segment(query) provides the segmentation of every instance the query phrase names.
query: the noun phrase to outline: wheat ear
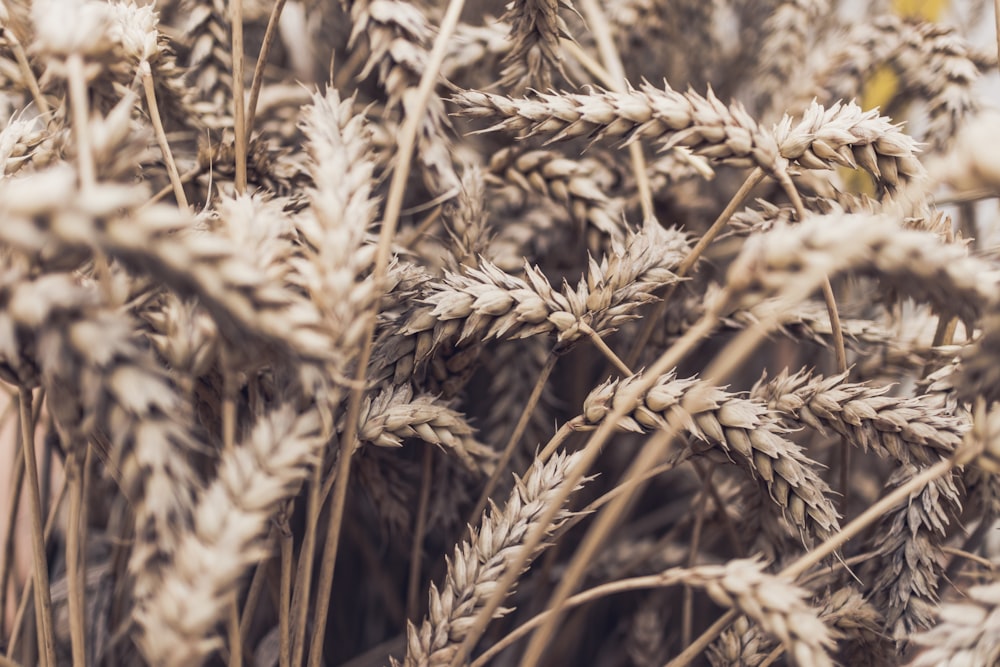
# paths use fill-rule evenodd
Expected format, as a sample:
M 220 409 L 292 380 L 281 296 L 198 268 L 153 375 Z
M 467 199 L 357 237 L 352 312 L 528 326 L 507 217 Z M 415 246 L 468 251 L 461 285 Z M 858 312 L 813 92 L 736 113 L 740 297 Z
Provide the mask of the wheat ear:
M 579 455 L 558 454 L 543 464 L 536 460 L 526 475 L 518 480 L 503 509 L 494 506 L 483 518 L 478 529 L 471 532 L 470 539 L 456 547 L 453 557 L 448 561 L 448 571 L 442 588 L 431 585 L 428 615 L 419 627 L 409 623 L 407 633 L 407 652 L 402 664 L 407 667 L 447 665 L 465 638 L 470 623 L 493 592 L 497 580 L 506 573 L 514 556 L 521 550 L 524 537 L 536 529 L 540 517 L 551 505 L 553 496 L 562 490 L 569 472 L 578 461 Z M 553 532 L 571 515 L 563 508 L 545 528 L 547 534 Z M 533 558 L 546 547 L 540 545 L 528 560 L 520 561 L 525 571 Z
M 164 567 L 162 581 L 135 613 L 142 632 L 139 644 L 150 663 L 177 667 L 202 664 L 221 642 L 211 636 L 237 591 L 237 584 L 247 569 L 267 555 L 263 547 L 270 520 L 284 500 L 295 495 L 318 456 L 323 443 L 320 415 L 314 410 L 299 414 L 287 404 L 276 408 L 258 420 L 246 442 L 222 454 L 216 479 L 199 494 L 190 529 L 180 534 L 176 551 Z
M 839 527 L 837 513 L 828 497 L 830 490 L 814 469 L 815 465 L 803 454 L 801 449 L 784 437 L 784 430 L 777 421 L 767 415 L 765 405 L 741 398 L 716 388 L 702 394 L 697 405 L 680 406 L 687 391 L 697 383 L 694 379 L 679 380 L 672 373 L 659 377 L 654 385 L 640 397 L 638 404 L 618 421 L 620 429 L 642 432 L 664 427 L 669 414 L 685 410 L 689 414 L 682 420 L 685 430 L 695 438 L 694 450 L 725 461 L 735 458 L 752 476 L 760 479 L 768 494 L 804 534 L 825 538 Z M 596 428 L 619 402 L 619 395 L 629 395 L 629 387 L 641 381 L 642 373 L 622 381 L 606 382 L 591 392 L 584 403 L 583 414 L 571 422 L 574 428 L 588 430 Z

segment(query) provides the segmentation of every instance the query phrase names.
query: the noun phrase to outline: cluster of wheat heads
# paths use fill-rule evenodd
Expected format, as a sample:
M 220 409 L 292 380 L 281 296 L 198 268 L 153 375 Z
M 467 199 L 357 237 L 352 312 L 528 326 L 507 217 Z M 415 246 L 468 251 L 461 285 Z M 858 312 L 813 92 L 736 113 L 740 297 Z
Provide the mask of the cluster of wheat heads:
M 988 143 L 1000 136 L 978 84 L 996 69 L 996 57 L 966 42 L 961 27 L 990 19 L 988 3 L 958 3 L 938 24 L 895 14 L 893 3 L 822 0 L 514 0 L 508 4 L 388 0 L 4 0 L 0 5 L 0 284 L 0 665 L 482 666 L 487 665 L 1000 665 L 997 523 L 1000 498 L 1000 265 L 990 241 L 1000 177 Z M 874 72 L 893 85 L 882 110 L 865 102 Z

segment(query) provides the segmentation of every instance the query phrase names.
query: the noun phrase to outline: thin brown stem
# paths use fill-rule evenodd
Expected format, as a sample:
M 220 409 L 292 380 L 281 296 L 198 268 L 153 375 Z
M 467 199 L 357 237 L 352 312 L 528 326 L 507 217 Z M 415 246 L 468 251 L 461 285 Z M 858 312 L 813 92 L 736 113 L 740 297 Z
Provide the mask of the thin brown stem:
M 725 613 L 700 636 L 692 643 L 686 647 L 683 652 L 667 663 L 664 667 L 682 667 L 690 663 L 693 658 L 701 654 L 709 645 L 718 636 L 740 615 L 738 611 L 734 609 L 730 609 Z
M 417 134 L 438 77 L 450 39 L 458 24 L 465 0 L 450 0 L 448 5 L 416 92 L 399 135 L 396 162 L 386 201 L 372 275 L 376 296 L 371 311 L 365 319 L 365 327 L 362 335 L 363 345 L 357 361 L 356 384 L 351 390 L 346 418 L 347 427 L 343 436 L 336 468 L 324 554 L 318 584 L 318 593 L 314 616 L 318 631 L 314 633 L 309 656 L 309 667 L 319 667 L 324 639 L 321 629 L 326 623 L 350 473 L 351 459 L 357 440 L 357 427 L 364 392 L 365 378 L 373 347 L 376 319 L 374 314 L 378 312 L 380 296 L 384 291 L 388 267 L 416 144 Z
M 788 197 L 793 206 L 798 221 L 803 222 L 806 217 L 806 211 L 802 200 L 797 188 L 786 170 L 782 169 L 776 173 L 776 179 Z
M 8 29 L 4 31 L 4 36 L 10 46 L 22 75 L 41 116 L 49 116 L 51 110 L 46 99 L 41 92 L 38 81 L 31 67 L 24 49 L 13 29 Z
M 223 400 L 221 412 L 223 447 L 225 452 L 231 454 L 235 451 L 236 423 L 237 414 L 235 376 L 226 355 L 222 354 L 223 376 Z M 229 667 L 241 667 L 243 661 L 242 657 L 243 647 L 240 612 L 238 601 L 235 594 L 231 600 L 227 625 L 227 629 L 229 637 Z
M 81 506 L 79 520 L 77 527 L 81 548 L 78 557 L 79 569 L 84 585 L 80 587 L 78 605 L 82 611 L 81 618 L 81 626 L 85 638 L 87 633 L 86 598 L 86 586 L 88 567 L 87 563 L 89 531 L 89 512 L 90 504 L 88 500 L 92 491 L 93 477 L 93 465 L 94 447 L 88 442 L 85 446 L 82 470 L 81 499 Z
M 80 178 L 81 185 L 86 188 L 96 183 L 96 173 L 90 139 L 87 85 L 83 59 L 79 54 L 71 54 L 67 59 L 66 65 L 75 136 L 77 147 Z
M 8 581 L 13 570 L 14 544 L 14 531 L 19 510 L 24 478 L 23 448 L 16 449 L 11 470 L 12 479 L 10 484 L 7 505 L 8 513 L 3 542 L 2 568 L 0 568 L 0 637 L 6 636 L 6 611 L 8 591 Z M 20 399 L 15 396 L 9 405 L 17 405 Z
M 995 25 L 997 45 L 998 57 L 998 66 L 1000 66 L 1000 0 L 994 0 L 995 20 Z
M 29 600 L 34 596 L 34 571 L 30 572 L 22 590 L 12 627 L 6 655 L 9 658 L 13 656 L 17 649 Z M 67 484 L 63 483 L 59 496 L 51 506 L 47 517 L 43 535 L 46 547 L 49 543 L 56 521 L 56 517 L 68 490 Z
M 29 502 L 34 567 L 36 615 L 39 628 L 40 656 L 43 660 L 42 664 L 52 667 L 56 666 L 54 635 L 52 625 L 52 612 L 43 528 L 39 481 L 34 441 L 34 422 L 32 412 L 32 394 L 30 390 L 21 388 L 19 392 L 20 404 L 21 436 Z
M 243 663 L 242 652 L 242 642 L 240 634 L 240 615 L 238 603 L 234 595 L 229 606 L 229 611 L 227 619 L 227 630 L 229 638 L 229 667 L 242 667 Z
M 563 443 L 575 430 L 573 420 L 564 424 L 554 435 L 538 455 L 539 460 L 544 463 L 550 458 Z
M 296 575 L 294 591 L 290 604 L 290 614 L 292 614 L 292 622 L 291 665 L 301 665 L 304 645 L 311 588 L 313 563 L 321 505 L 320 493 L 322 469 L 322 463 L 317 461 L 311 477 L 307 502 L 307 516 L 305 533 L 300 551 Z
M 277 523 L 280 547 L 280 559 L 279 618 L 279 667 L 291 667 L 291 642 L 289 617 L 290 613 L 292 574 L 294 554 L 294 537 L 287 519 L 291 510 L 290 502 L 288 507 L 280 513 Z
M 766 174 L 759 166 L 751 172 L 723 210 L 681 263 L 675 273 L 680 278 L 686 277 L 709 246 L 725 228 L 729 221 L 750 194 L 764 179 Z M 661 301 L 657 303 L 646 318 L 642 329 L 636 338 L 626 362 L 630 366 L 635 366 L 654 331 L 661 321 L 671 297 L 677 288 L 678 282 L 668 287 Z
M 275 0 L 268 22 L 255 66 L 246 114 L 246 139 L 249 143 L 252 134 L 259 97 L 262 86 L 264 71 L 271 48 L 278 30 L 278 25 L 286 0 Z
M 825 277 L 822 282 L 822 290 L 831 325 L 838 373 L 847 373 L 847 366 L 846 349 L 835 295 L 829 278 Z M 840 443 L 840 459 L 839 463 L 840 471 L 839 477 L 841 494 L 840 503 L 841 512 L 846 513 L 850 499 L 850 491 L 849 484 L 851 460 L 851 445 L 845 440 Z
M 560 47 L 567 52 L 588 72 L 604 86 L 610 88 L 614 86 L 614 77 L 605 69 L 603 65 L 588 53 L 577 43 L 570 39 L 562 38 L 560 41 Z
M 500 479 L 506 471 L 520 440 L 524 433 L 558 359 L 555 354 L 550 353 L 545 362 L 533 387 L 532 391 L 508 440 L 501 455 L 497 461 L 494 470 L 483 489 L 474 509 L 466 523 L 470 525 L 475 525 L 485 508 L 492 493 Z
M 769 667 L 774 664 L 783 653 L 784 653 L 785 649 L 784 645 L 776 646 L 760 665 L 759 667 Z
M 840 319 L 835 295 L 829 277 L 823 279 L 821 286 L 831 325 L 837 366 L 839 374 L 848 371 L 846 352 L 845 341 Z
M 426 234 L 442 215 L 442 207 L 437 207 L 432 212 L 425 216 L 423 220 L 408 233 L 406 239 L 399 244 L 404 247 L 410 249 Z
M 427 523 L 427 518 L 432 480 L 433 456 L 433 446 L 425 444 L 423 457 L 421 483 L 412 541 L 407 596 L 407 618 L 416 618 L 419 611 L 419 595 L 422 581 L 420 575 L 422 566 L 423 544 Z
M 236 170 L 235 177 L 235 187 L 237 194 L 245 194 L 247 186 L 247 170 L 248 136 L 245 113 L 244 74 L 243 0 L 230 0 L 230 17 L 232 29 L 232 56 L 233 102 Z
M 179 181 L 182 186 L 191 181 L 202 173 L 202 166 L 197 165 L 180 176 Z M 175 191 L 173 183 L 163 188 L 152 196 L 145 205 L 151 205 L 161 200 L 169 194 Z
M 80 557 L 81 551 L 80 534 L 83 497 L 81 461 L 79 453 L 74 446 L 74 451 L 70 452 L 66 462 L 65 477 L 69 498 L 69 510 L 66 531 L 66 564 L 72 659 L 74 667 L 86 667 L 84 607 L 85 599 L 85 573 L 80 566 Z
M 151 69 L 148 61 L 142 61 L 139 66 L 142 81 L 148 109 L 157 142 L 160 148 L 177 203 L 183 209 L 188 209 L 188 203 L 181 179 L 163 126 L 155 92 L 155 87 Z
M 964 550 L 953 547 L 945 546 L 941 548 L 944 553 L 974 562 L 992 572 L 998 567 L 990 560 Z
M 626 76 L 622 61 L 610 29 L 610 24 L 598 0 L 581 0 L 581 7 L 585 18 L 593 35 L 601 58 L 610 78 L 605 84 L 616 92 L 626 92 Z M 644 220 L 651 220 L 655 216 L 652 198 L 652 191 L 642 146 L 639 141 L 634 141 L 629 144 L 629 150 Z
M 951 205 L 975 202 L 1000 197 L 1000 192 L 994 189 L 975 189 L 955 193 L 933 200 L 938 208 Z
M 693 461 L 695 467 L 703 481 L 702 490 L 696 510 L 695 522 L 693 527 L 687 562 L 687 567 L 692 567 L 696 564 L 709 494 L 708 489 L 711 485 L 711 479 L 715 469 L 705 470 L 703 466 Z M 693 623 L 693 589 L 689 586 L 685 586 L 683 591 L 681 645 L 687 645 L 691 639 Z
M 627 377 L 633 374 L 629 367 L 606 343 L 600 335 L 584 322 L 580 322 L 579 328 L 616 368 Z
M 271 562 L 270 558 L 264 560 L 258 564 L 251 581 L 243 607 L 240 620 L 240 634 L 241 640 L 245 645 L 249 639 L 249 634 L 260 599 L 268 578 L 268 572 Z M 272 529 L 272 537 L 270 541 L 269 552 L 273 549 L 275 529 Z
M 627 492 L 634 486 L 647 481 L 663 473 L 674 469 L 683 460 L 672 460 L 649 469 L 644 474 L 637 478 L 617 485 L 612 489 L 588 504 L 585 508 L 571 517 L 565 524 L 567 529 L 575 525 L 610 502 L 623 493 Z

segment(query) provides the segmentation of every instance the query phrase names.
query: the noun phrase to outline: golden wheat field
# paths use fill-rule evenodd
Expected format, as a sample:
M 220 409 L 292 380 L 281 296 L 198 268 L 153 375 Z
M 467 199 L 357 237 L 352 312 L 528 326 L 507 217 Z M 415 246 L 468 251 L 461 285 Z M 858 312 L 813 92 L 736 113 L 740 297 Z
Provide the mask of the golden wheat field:
M 996 2 L 944 0 L 63 0 L 0 0 L 0 667 L 65 666 L 263 667 L 828 666 L 997 667 L 1000 663 L 1000 148 Z

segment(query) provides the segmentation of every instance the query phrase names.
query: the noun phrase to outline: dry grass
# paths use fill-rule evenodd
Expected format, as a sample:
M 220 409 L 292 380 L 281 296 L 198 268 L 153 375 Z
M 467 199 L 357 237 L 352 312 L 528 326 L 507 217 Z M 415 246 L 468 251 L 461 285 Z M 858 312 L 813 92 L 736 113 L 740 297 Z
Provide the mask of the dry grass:
M 994 237 L 1000 170 L 987 147 L 998 142 L 981 81 L 996 74 L 992 45 L 970 44 L 961 28 L 991 19 L 958 2 L 937 23 L 879 10 L 887 3 L 514 0 L 499 17 L 485 2 L 194 0 L 7 0 L 0 11 L 0 399 L 0 665 L 428 666 L 958 664 L 991 667 L 1000 661 L 996 523 L 1000 518 L 1000 265 Z

